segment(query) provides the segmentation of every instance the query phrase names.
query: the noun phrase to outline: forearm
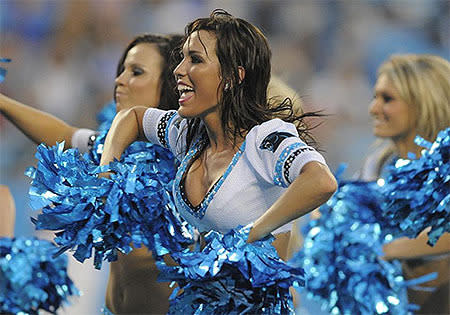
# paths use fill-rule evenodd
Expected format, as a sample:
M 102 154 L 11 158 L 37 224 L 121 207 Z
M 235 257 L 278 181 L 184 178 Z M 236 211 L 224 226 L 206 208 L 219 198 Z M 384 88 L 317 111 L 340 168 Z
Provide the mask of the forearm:
M 255 223 L 249 235 L 248 241 L 251 242 L 262 238 L 287 223 L 297 218 L 306 214 L 319 206 L 328 200 L 332 195 L 336 189 L 337 185 L 334 177 L 326 166 L 316 162 L 311 162 L 304 166 L 300 174 L 284 193 Z
M 426 233 L 430 230 L 426 228 L 416 239 L 411 239 L 404 237 L 397 239 L 390 243 L 384 245 L 383 249 L 386 259 L 401 259 L 416 258 L 424 256 L 433 255 L 437 255 L 446 253 L 450 253 L 450 233 L 444 233 L 433 247 L 427 244 L 428 237 Z
M 126 148 L 133 142 L 137 140 L 145 140 L 142 129 L 142 118 L 146 108 L 144 107 L 136 107 L 131 109 L 122 111 L 117 114 L 105 139 L 104 148 L 100 163 L 100 165 L 106 165 L 115 159 L 119 159 Z
M 291 229 L 290 235 L 288 243 L 287 256 L 288 259 L 291 259 L 295 253 L 299 251 L 302 248 L 303 244 L 303 237 L 300 231 L 298 223 L 298 220 L 295 220 Z
M 15 214 L 15 206 L 13 198 L 7 186 L 0 185 L 0 198 L 1 202 L 0 215 L 0 237 L 13 237 L 14 232 Z
M 26 105 L 0 94 L 0 110 L 8 119 L 30 139 L 37 144 L 44 143 L 48 145 L 53 145 L 57 142 L 65 141 L 65 147 L 71 147 L 71 140 L 73 133 L 78 129 L 69 125 L 58 118 L 49 114 Z

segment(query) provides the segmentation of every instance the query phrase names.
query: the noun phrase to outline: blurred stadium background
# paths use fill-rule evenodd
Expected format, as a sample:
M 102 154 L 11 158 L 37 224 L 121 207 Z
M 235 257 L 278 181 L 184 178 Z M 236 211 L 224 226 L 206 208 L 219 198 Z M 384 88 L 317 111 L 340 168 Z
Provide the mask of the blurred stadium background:
M 296 90 L 303 99 L 305 110 L 323 110 L 330 115 L 314 132 L 333 171 L 342 162 L 348 163 L 347 177 L 352 176 L 360 167 L 373 139 L 371 132 L 368 110 L 377 68 L 392 53 L 434 53 L 450 59 L 450 1 L 444 0 L 252 0 L 205 1 L 201 0 L 0 0 L 0 57 L 10 57 L 13 61 L 6 65 L 9 72 L 5 81 L 0 86 L 1 92 L 24 103 L 49 112 L 76 126 L 96 128 L 95 115 L 112 97 L 116 65 L 122 51 L 134 35 L 141 33 L 182 33 L 186 23 L 198 17 L 208 15 L 213 8 L 223 8 L 234 15 L 247 19 L 262 29 L 268 37 L 273 53 L 273 72 Z M 33 229 L 28 216 L 33 215 L 27 204 L 27 192 L 29 181 L 23 174 L 26 167 L 34 164 L 35 145 L 0 115 L 0 183 L 10 186 L 16 201 L 17 211 L 16 235 L 33 235 Z M 97 314 L 102 304 L 106 282 L 106 270 L 99 272 L 90 267 L 72 262 L 70 273 L 85 294 L 70 307 L 66 307 L 60 314 Z

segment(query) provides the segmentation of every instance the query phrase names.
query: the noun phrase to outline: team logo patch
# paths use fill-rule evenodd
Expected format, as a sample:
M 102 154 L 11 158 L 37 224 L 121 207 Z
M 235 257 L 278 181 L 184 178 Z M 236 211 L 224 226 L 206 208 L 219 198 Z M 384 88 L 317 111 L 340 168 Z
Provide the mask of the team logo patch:
M 262 150 L 268 150 L 272 152 L 275 152 L 281 143 L 281 142 L 287 138 L 293 137 L 297 137 L 296 136 L 290 133 L 286 132 L 273 132 L 264 138 L 259 148 Z

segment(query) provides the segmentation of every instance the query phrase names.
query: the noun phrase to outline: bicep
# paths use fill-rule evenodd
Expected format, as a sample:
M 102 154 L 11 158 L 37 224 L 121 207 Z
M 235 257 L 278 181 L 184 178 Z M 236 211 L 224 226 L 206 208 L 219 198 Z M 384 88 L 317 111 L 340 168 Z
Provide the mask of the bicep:
M 141 106 L 137 106 L 132 108 L 136 121 L 138 128 L 137 140 L 142 141 L 148 140 L 145 135 L 144 130 L 144 115 L 146 111 L 149 108 Z

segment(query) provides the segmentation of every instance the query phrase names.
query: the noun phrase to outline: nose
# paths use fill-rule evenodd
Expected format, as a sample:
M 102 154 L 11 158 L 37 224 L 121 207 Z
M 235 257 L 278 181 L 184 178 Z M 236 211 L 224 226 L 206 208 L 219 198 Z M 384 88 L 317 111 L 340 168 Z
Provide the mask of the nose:
M 182 59 L 178 65 L 176 67 L 173 72 L 174 75 L 176 79 L 178 79 L 184 76 L 186 73 L 184 63 L 185 65 L 185 59 Z
M 380 104 L 379 100 L 375 97 L 372 101 L 369 106 L 369 113 L 371 116 L 375 116 L 379 111 Z
M 121 74 L 116 77 L 115 82 L 116 86 L 121 86 L 125 85 L 126 81 L 125 74 L 126 71 L 124 69 Z

